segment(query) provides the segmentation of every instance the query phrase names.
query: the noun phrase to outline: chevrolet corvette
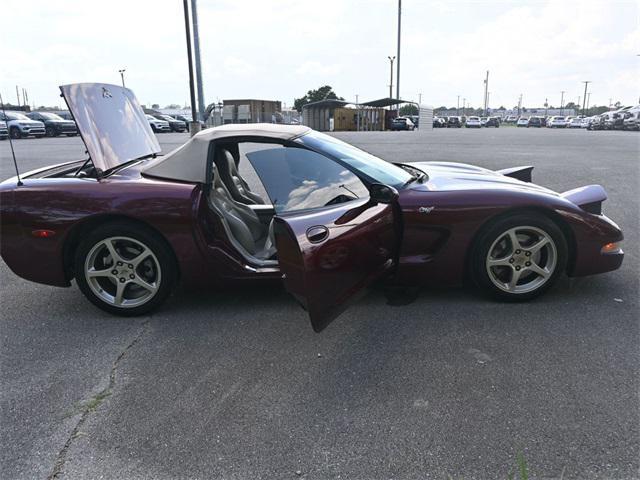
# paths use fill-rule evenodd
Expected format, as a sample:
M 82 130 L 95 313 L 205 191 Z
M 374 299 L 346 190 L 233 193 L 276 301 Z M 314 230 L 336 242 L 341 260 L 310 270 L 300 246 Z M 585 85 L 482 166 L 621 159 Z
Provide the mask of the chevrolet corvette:
M 203 130 L 174 151 L 164 155 L 132 90 L 113 85 L 89 83 L 60 86 L 86 147 L 88 158 L 32 171 L 0 183 L 0 254 L 12 271 L 27 280 L 60 287 L 70 286 L 73 279 L 85 296 L 99 308 L 118 315 L 141 315 L 158 308 L 180 282 L 185 285 L 241 285 L 245 282 L 280 281 L 307 311 L 315 332 L 323 329 L 372 283 L 380 280 L 395 286 L 458 285 L 468 279 L 491 296 L 504 301 L 531 300 L 550 288 L 560 275 L 583 276 L 615 270 L 623 263 L 622 230 L 601 211 L 606 194 L 599 184 L 558 193 L 532 183 L 532 167 L 518 167 L 495 171 L 460 163 L 386 161 L 328 135 L 297 125 L 253 124 L 228 125 Z M 249 165 L 262 186 L 259 190 L 241 174 Z

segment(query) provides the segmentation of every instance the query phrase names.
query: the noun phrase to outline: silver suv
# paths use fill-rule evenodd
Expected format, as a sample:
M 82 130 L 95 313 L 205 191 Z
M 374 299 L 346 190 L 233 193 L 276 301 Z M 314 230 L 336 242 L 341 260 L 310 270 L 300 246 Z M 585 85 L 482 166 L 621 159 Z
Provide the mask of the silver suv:
M 8 111 L 4 112 L 0 112 L 0 120 L 5 121 L 11 138 L 18 139 L 32 135 L 38 138 L 41 138 L 45 136 L 45 127 L 42 122 L 33 120 L 27 117 L 24 113 L 15 111 Z

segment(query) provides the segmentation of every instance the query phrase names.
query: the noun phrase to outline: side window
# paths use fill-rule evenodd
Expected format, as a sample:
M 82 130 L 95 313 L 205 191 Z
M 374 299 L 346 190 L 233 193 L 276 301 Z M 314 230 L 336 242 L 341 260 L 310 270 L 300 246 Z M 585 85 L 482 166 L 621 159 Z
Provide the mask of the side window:
M 260 178 L 274 206 L 276 213 L 322 207 L 350 201 L 359 198 L 366 198 L 369 194 L 366 187 L 359 178 L 343 166 L 324 156 L 302 148 L 290 147 L 275 144 L 241 143 L 239 147 L 241 157 L 247 158 Z

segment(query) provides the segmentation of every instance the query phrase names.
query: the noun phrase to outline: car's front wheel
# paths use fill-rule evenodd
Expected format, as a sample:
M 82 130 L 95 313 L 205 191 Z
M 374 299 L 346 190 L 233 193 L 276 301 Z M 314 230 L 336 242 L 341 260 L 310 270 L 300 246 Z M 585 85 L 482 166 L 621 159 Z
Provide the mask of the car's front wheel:
M 568 252 L 566 240 L 560 228 L 551 220 L 545 216 L 533 213 L 514 213 L 491 224 L 480 234 L 475 246 L 472 259 L 472 273 L 477 284 L 485 291 L 501 300 L 514 301 L 522 301 L 535 298 L 551 287 L 558 277 L 566 268 Z
M 12 139 L 18 139 L 22 138 L 22 133 L 19 128 L 15 127 L 10 129 L 10 135 Z
M 125 222 L 108 224 L 93 231 L 81 242 L 76 251 L 74 266 L 76 280 L 80 289 L 91 302 L 107 312 L 123 316 L 133 316 L 145 314 L 159 306 L 170 295 L 176 276 L 176 268 L 174 258 L 169 248 L 158 235 L 143 227 Z

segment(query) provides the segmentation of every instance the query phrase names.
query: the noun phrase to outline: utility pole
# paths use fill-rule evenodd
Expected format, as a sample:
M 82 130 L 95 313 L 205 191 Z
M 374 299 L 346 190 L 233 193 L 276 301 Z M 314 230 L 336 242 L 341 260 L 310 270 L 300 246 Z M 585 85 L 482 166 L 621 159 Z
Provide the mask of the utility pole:
M 487 116 L 488 93 L 488 86 L 489 72 L 487 69 L 486 76 L 486 77 L 484 81 L 484 87 L 485 85 L 484 92 L 484 116 Z
M 121 69 L 117 71 L 120 73 L 123 88 L 125 88 L 124 71 L 125 73 L 126 69 Z
M 396 98 L 400 100 L 400 64 L 401 42 L 401 0 L 398 0 L 398 23 L 397 36 L 398 34 L 397 43 L 397 63 L 396 68 L 397 66 L 396 81 Z
M 466 98 L 463 97 L 463 102 L 462 113 L 463 117 L 465 114 L 465 110 Z
M 421 103 L 422 93 L 419 93 L 419 99 L 418 104 L 421 105 Z
M 20 98 L 19 89 L 17 85 L 16 86 L 16 93 L 17 97 L 18 107 L 20 106 Z
M 590 81 L 583 81 L 583 82 L 585 85 L 584 95 L 583 102 L 582 114 L 585 115 L 586 106 L 587 88 L 588 84 L 592 82 Z
M 360 131 L 360 114 L 359 99 L 359 95 L 357 94 L 355 95 L 356 99 L 356 108 L 357 112 L 356 119 L 356 131 Z
M 489 106 L 490 96 L 491 92 L 488 91 L 487 94 L 486 106 L 485 110 L 486 110 L 485 116 L 488 116 L 489 110 Z
M 457 98 L 457 103 L 456 116 L 457 116 L 461 115 L 459 114 L 460 104 L 459 99 L 460 101 L 460 95 L 458 95 Z
M 197 0 L 191 0 L 192 13 L 191 11 L 193 27 L 193 39 L 194 43 L 195 65 L 196 80 L 198 103 L 198 111 L 199 115 L 198 120 L 204 120 L 205 105 L 204 98 L 202 76 L 200 48 L 198 24 L 197 5 Z
M 563 115 L 564 111 L 564 95 L 565 91 L 561 91 L 561 101 L 560 105 L 561 111 L 561 116 Z
M 192 56 L 191 41 L 188 0 L 183 0 L 184 17 L 187 48 L 190 94 L 192 118 L 192 122 L 190 122 L 189 129 L 191 136 L 195 135 L 200 129 L 200 124 L 197 120 L 196 104 L 194 82 L 193 63 Z
M 388 56 L 388 58 L 390 62 L 390 75 L 389 94 L 389 98 L 392 99 L 393 97 L 393 64 L 396 57 L 394 56 Z
M 545 118 L 547 117 L 548 109 L 548 98 L 545 98 L 545 104 L 544 102 L 545 110 Z
M 520 94 L 518 104 L 518 116 L 520 116 L 522 104 L 522 94 Z
M 587 94 L 586 108 L 587 110 L 589 109 L 590 99 L 591 92 L 590 92 L 588 93 Z

